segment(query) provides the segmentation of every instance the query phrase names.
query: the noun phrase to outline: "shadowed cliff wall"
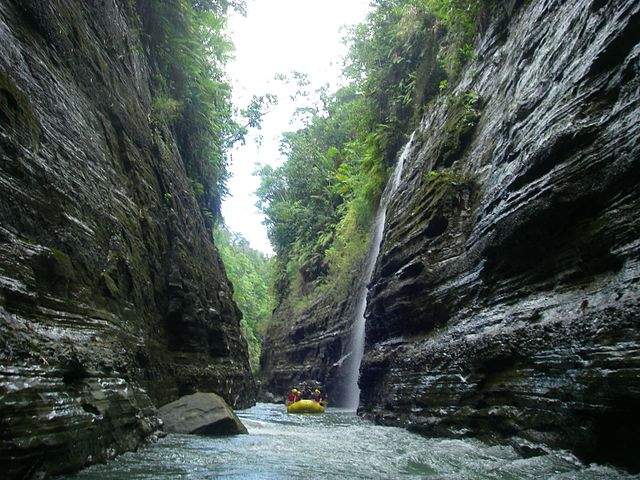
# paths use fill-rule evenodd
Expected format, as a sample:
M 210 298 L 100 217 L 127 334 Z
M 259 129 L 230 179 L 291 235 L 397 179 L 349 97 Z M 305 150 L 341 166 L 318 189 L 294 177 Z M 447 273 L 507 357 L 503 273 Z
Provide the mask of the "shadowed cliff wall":
M 152 122 L 152 73 L 148 61 L 155 54 L 144 47 L 142 25 L 134 2 L 122 0 L 88 1 L 73 0 L 31 1 L 0 1 L 0 465 L 10 478 L 71 470 L 136 447 L 159 427 L 152 408 L 195 390 L 216 391 L 234 406 L 249 406 L 256 398 L 245 343 L 240 331 L 238 310 L 207 224 L 190 186 L 174 135 L 162 122 Z

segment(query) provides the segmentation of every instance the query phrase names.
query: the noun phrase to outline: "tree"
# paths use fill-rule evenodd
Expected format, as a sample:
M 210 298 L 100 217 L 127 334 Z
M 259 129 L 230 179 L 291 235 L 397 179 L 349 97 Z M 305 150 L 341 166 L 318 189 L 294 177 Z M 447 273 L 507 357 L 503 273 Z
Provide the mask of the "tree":
M 249 347 L 250 363 L 254 373 L 258 370 L 263 335 L 274 306 L 272 283 L 272 259 L 251 248 L 247 240 L 239 234 L 230 232 L 222 226 L 217 226 L 214 233 L 214 240 L 224 264 L 227 275 L 234 287 L 234 298 L 243 314 L 241 325 Z

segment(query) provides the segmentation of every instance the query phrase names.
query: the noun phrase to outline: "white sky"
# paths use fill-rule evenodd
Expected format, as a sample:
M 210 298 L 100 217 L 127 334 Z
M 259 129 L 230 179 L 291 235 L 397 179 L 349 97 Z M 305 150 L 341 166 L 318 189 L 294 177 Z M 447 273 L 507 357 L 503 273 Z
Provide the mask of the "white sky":
M 252 247 L 266 253 L 273 253 L 263 222 L 264 218 L 255 205 L 255 192 L 260 182 L 253 174 L 259 164 L 279 165 L 282 161 L 278 150 L 281 133 L 295 129 L 290 120 L 297 105 L 288 98 L 291 93 L 286 85 L 273 79 L 276 74 L 297 71 L 310 75 L 312 90 L 329 82 L 332 91 L 339 83 L 342 58 L 346 52 L 342 40 L 344 33 L 342 27 L 363 21 L 368 10 L 369 0 L 249 0 L 247 16 L 232 15 L 229 22 L 229 33 L 235 45 L 235 60 L 228 66 L 228 74 L 234 88 L 234 103 L 239 106 L 246 106 L 254 94 L 275 93 L 279 98 L 279 103 L 264 119 L 260 143 L 256 135 L 250 135 L 245 146 L 237 146 L 231 153 L 230 179 L 228 183 L 229 195 L 223 203 L 222 212 L 228 229 L 241 233 L 250 243 Z

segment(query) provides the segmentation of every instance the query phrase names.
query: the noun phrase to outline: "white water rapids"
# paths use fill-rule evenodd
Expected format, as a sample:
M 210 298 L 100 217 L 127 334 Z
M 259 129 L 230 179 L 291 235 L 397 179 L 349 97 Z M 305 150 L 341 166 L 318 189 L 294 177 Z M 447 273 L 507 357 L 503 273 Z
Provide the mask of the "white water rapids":
M 425 438 L 400 428 L 376 426 L 350 412 L 332 408 L 322 415 L 288 415 L 283 405 L 259 404 L 254 407 L 238 413 L 250 434 L 227 437 L 211 437 L 195 435 L 171 435 L 136 452 L 129 452 L 105 464 L 95 465 L 74 476 L 61 477 L 65 480 L 207 480 L 218 479 L 239 480 L 342 479 L 477 480 L 636 480 L 638 478 L 603 466 L 582 464 L 568 452 L 558 451 L 527 459 L 520 457 L 511 446 L 488 445 L 476 439 L 457 439 Z
M 351 410 L 356 410 L 359 404 L 360 390 L 358 383 L 360 367 L 364 352 L 365 332 L 365 312 L 367 304 L 368 286 L 371 280 L 379 253 L 383 237 L 387 210 L 389 204 L 399 186 L 405 162 L 411 152 L 411 147 L 414 137 L 415 131 L 408 142 L 403 148 L 394 168 L 393 173 L 384 189 L 374 221 L 372 240 L 369 249 L 365 263 L 362 280 L 357 294 L 358 296 L 356 307 L 354 327 L 351 334 L 351 352 L 349 360 L 346 366 L 346 394 L 345 407 Z

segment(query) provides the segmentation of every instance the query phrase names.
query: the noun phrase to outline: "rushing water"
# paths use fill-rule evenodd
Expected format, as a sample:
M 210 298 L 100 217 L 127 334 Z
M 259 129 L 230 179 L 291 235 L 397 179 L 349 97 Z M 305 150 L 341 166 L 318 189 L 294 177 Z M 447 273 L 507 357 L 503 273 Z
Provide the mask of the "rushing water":
M 587 480 L 604 479 L 611 480 L 636 478 L 606 467 L 581 465 L 572 455 L 562 451 L 526 460 L 517 455 L 511 447 L 487 445 L 476 440 L 427 439 L 398 428 L 376 426 L 355 416 L 352 412 L 330 409 L 323 415 L 287 415 L 282 405 L 260 404 L 239 414 L 249 431 L 249 435 L 220 438 L 189 435 L 170 435 L 159 442 L 133 453 L 127 453 L 104 465 L 95 465 L 68 479 L 74 480 L 179 479 L 280 479 L 303 478 L 328 479 L 414 479 L 465 480 L 484 479 Z
M 392 174 L 382 195 L 374 221 L 372 239 L 365 263 L 362 282 L 358 291 L 354 327 L 351 334 L 351 354 L 346 367 L 346 381 L 345 404 L 348 409 L 355 411 L 359 404 L 360 389 L 358 385 L 359 371 L 364 351 L 365 329 L 365 314 L 368 290 L 368 286 L 371 280 L 383 238 L 387 209 L 390 202 L 399 185 L 405 161 L 410 153 L 415 132 L 402 150 Z

